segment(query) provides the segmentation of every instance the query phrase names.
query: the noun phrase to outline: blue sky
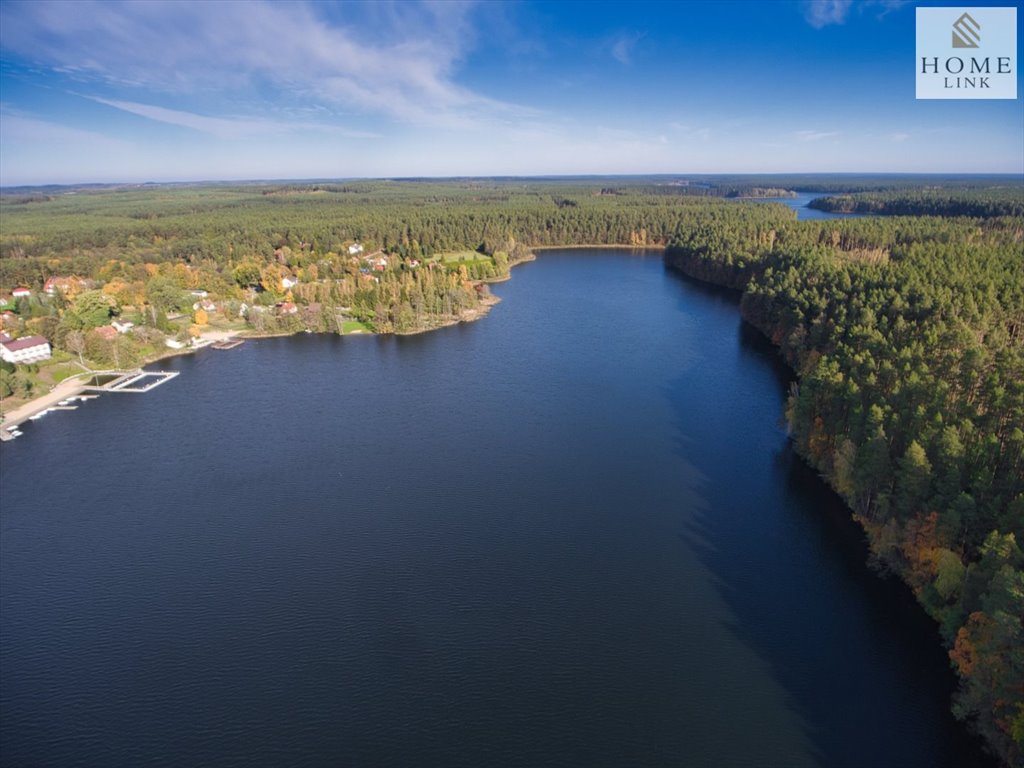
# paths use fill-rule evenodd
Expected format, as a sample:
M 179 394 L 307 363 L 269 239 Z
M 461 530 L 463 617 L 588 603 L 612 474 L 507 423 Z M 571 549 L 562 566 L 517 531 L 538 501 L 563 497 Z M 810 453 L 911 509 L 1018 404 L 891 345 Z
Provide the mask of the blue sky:
M 1 0 L 0 19 L 0 185 L 59 183 L 408 176 L 791 172 L 1024 172 L 1024 101 L 919 101 L 915 99 L 915 3 L 896 0 L 827 0 L 629 3 L 621 2 L 403 2 L 399 3 L 257 2 L 65 2 Z

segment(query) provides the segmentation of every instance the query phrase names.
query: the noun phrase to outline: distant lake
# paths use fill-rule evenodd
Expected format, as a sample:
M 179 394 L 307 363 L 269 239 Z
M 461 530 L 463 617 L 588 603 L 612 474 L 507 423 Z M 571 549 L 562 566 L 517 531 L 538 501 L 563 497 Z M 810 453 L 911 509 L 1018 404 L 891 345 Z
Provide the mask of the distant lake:
M 155 367 L 183 374 L 146 394 L 113 394 L 26 425 L 24 436 L 0 449 L 0 760 L 10 766 L 775 766 L 968 768 L 989 765 L 947 710 L 952 677 L 934 627 L 901 584 L 868 571 L 863 537 L 834 495 L 792 453 L 779 417 L 790 377 L 771 348 L 740 321 L 735 295 L 682 279 L 649 252 L 547 251 L 494 289 L 504 300 L 482 321 L 412 337 L 295 336 L 167 360 Z
M 836 195 L 842 193 L 827 192 L 811 193 L 798 191 L 795 197 L 771 198 L 755 198 L 759 202 L 777 202 L 785 204 L 796 211 L 798 220 L 840 219 L 851 218 L 860 218 L 864 214 L 851 214 L 822 211 L 808 207 L 809 203 L 814 199 Z

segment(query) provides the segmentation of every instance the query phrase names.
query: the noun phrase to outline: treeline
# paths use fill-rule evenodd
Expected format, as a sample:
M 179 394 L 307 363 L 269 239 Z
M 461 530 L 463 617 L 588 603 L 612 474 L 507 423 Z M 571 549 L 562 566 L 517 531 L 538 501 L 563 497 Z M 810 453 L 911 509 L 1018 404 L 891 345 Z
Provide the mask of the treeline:
M 1016 186 L 981 190 L 957 189 L 885 191 L 831 196 L 812 200 L 807 207 L 830 212 L 887 215 L 967 216 L 971 217 L 988 218 L 1000 216 L 1024 216 L 1024 186 Z
M 329 258 L 353 242 L 403 258 L 420 258 L 468 248 L 489 255 L 521 243 L 530 246 L 590 244 L 662 245 L 699 221 L 730 215 L 727 202 L 715 203 L 673 195 L 653 195 L 633 190 L 617 195 L 601 195 L 600 188 L 586 185 L 362 182 L 339 186 L 304 187 L 166 188 L 66 195 L 24 206 L 0 198 L 0 286 L 40 286 L 49 275 L 71 273 L 86 276 L 99 272 L 110 259 L 131 264 L 174 262 L 211 265 L 224 275 L 243 261 L 269 262 L 283 246 L 310 259 Z M 791 212 L 758 209 L 743 216 L 792 217 Z
M 781 222 L 795 218 L 785 206 L 751 205 L 650 194 L 643 189 L 626 189 L 610 197 L 593 185 L 562 183 L 462 182 L 355 182 L 343 184 L 158 187 L 79 192 L 26 204 L 16 197 L 1 198 L 0 288 L 29 287 L 39 298 L 17 301 L 20 333 L 40 333 L 64 350 L 81 345 L 74 331 L 85 334 L 117 317 L 172 335 L 187 332 L 165 318 L 192 314 L 192 291 L 205 291 L 225 321 L 243 319 L 258 332 L 343 331 L 354 322 L 377 332 L 415 332 L 473 316 L 491 300 L 482 283 L 507 276 L 510 266 L 530 256 L 533 246 L 586 244 L 660 245 L 703 222 Z M 87 299 L 102 298 L 103 308 L 83 326 L 76 322 L 78 296 L 40 297 L 46 278 L 73 275 L 91 289 Z M 107 361 L 98 341 L 89 359 Z
M 789 222 L 776 226 L 707 226 L 682 235 L 666 251 L 666 261 L 690 275 L 744 290 L 741 306 L 744 317 L 771 338 L 800 376 L 788 399 L 787 416 L 797 450 L 823 474 L 848 503 L 866 529 L 877 563 L 902 575 L 940 626 L 961 684 L 953 706 L 957 716 L 972 721 L 1008 764 L 1024 759 L 1024 449 L 1024 218 L 948 219 L 918 217 Z

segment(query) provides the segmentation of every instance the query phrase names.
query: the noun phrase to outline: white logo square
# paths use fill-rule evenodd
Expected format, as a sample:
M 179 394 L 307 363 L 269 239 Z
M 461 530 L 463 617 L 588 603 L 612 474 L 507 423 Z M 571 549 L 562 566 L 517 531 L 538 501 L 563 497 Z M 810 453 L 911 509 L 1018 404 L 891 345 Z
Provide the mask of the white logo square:
M 916 8 L 916 99 L 1017 99 L 1017 9 L 1013 7 L 963 7 L 920 7 Z

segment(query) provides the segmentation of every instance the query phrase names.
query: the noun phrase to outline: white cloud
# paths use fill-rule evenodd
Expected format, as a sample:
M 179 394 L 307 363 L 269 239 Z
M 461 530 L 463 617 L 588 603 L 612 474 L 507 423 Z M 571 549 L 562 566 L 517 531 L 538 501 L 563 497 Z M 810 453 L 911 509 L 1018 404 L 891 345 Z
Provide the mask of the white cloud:
M 843 24 L 846 20 L 852 5 L 852 0 L 807 0 L 804 4 L 804 17 L 813 28 L 820 29 L 829 25 Z
M 880 20 L 891 12 L 908 4 L 911 0 L 862 0 L 854 6 L 852 0 L 804 0 L 803 7 L 805 20 L 817 30 L 830 25 L 841 25 L 845 23 L 851 10 L 855 9 L 859 14 L 871 9 L 877 9 L 876 18 Z
M 910 134 L 903 132 L 895 132 L 889 135 L 889 139 L 894 142 L 904 142 L 910 138 Z
M 0 136 L 4 145 L 12 145 L 22 142 L 30 142 L 34 144 L 89 144 L 93 146 L 101 146 L 107 150 L 124 149 L 125 142 L 89 131 L 56 124 L 27 115 L 5 110 L 0 115 Z
M 475 44 L 470 15 L 473 6 L 463 3 L 336 4 L 247 2 L 114 2 L 58 1 L 5 5 L 0 45 L 81 81 L 118 88 L 121 93 L 144 89 L 147 103 L 187 96 L 198 103 L 284 101 L 308 105 L 326 102 L 336 112 L 436 125 L 480 124 L 482 114 L 519 114 L 522 110 L 459 85 L 454 78 L 459 63 Z M 216 132 L 230 127 L 164 113 L 160 119 Z
M 102 163 L 113 157 L 134 156 L 135 147 L 129 142 L 80 129 L 60 125 L 12 110 L 5 109 L 0 112 L 0 185 L 54 182 L 51 165 L 79 168 L 84 163 L 94 163 L 90 178 L 101 179 Z
M 711 138 L 712 132 L 710 127 L 696 127 L 676 122 L 671 122 L 668 126 L 675 131 L 691 138 L 697 138 L 703 141 L 707 141 Z
M 824 139 L 838 136 L 839 132 L 832 131 L 832 132 L 812 130 L 800 130 L 795 133 L 796 138 L 800 141 L 805 142 L 812 142 L 819 141 Z
M 622 64 L 627 65 L 631 64 L 632 58 L 633 50 L 637 43 L 642 39 L 643 35 L 639 33 L 619 37 L 612 45 L 611 50 L 611 55 Z
M 299 122 L 288 122 L 258 118 L 248 118 L 236 117 L 224 118 L 212 117 L 150 105 L 91 96 L 87 96 L 90 100 L 133 114 L 156 121 L 188 128 L 225 139 L 237 139 L 254 136 L 282 134 L 297 130 L 325 130 L 351 138 L 375 138 L 379 135 L 369 132 L 353 131 L 319 123 Z

